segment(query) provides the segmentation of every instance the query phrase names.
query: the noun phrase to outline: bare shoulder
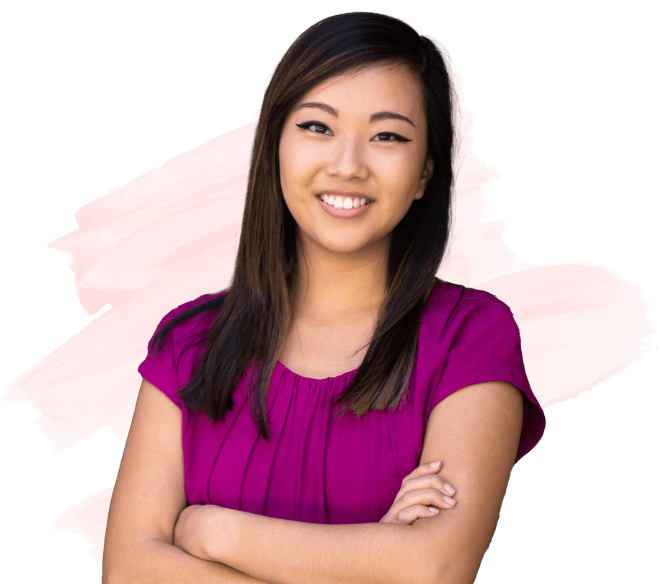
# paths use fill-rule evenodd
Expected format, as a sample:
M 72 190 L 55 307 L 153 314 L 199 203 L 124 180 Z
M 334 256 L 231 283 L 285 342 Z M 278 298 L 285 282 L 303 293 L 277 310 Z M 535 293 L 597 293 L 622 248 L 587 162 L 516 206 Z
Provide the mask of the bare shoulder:
M 181 436 L 181 410 L 161 391 L 145 380 L 140 388 L 133 418 L 125 447 L 111 501 L 107 526 L 103 561 L 105 570 L 113 567 L 125 557 L 127 551 L 139 540 L 157 538 L 172 544 L 174 525 L 181 511 L 186 505 L 184 486 L 183 459 Z

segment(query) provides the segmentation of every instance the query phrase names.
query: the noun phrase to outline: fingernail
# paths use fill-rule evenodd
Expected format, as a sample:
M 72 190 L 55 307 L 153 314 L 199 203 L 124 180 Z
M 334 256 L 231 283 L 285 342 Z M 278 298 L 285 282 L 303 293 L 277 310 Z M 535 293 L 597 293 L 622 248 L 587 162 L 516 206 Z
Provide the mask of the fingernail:
M 450 485 L 446 483 L 444 484 L 445 488 L 449 495 L 452 496 L 456 493 L 456 490 Z
M 434 462 L 429 465 L 431 469 L 432 468 L 437 468 L 442 463 L 439 461 L 435 462 Z
M 453 506 L 455 504 L 455 500 L 451 499 L 450 497 L 444 496 L 443 497 L 444 501 L 449 505 Z
M 429 511 L 432 513 L 437 514 L 439 513 L 439 509 L 432 507 L 429 506 Z

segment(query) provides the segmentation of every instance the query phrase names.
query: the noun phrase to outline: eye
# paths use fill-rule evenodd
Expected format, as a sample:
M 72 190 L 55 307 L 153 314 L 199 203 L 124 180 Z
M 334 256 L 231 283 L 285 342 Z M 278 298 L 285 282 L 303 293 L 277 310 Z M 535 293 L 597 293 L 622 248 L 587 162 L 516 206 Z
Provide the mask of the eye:
M 321 134 L 325 134 L 329 129 L 324 125 L 318 122 L 312 121 L 308 121 L 310 122 L 306 122 L 299 124 L 295 124 L 299 127 L 303 129 L 310 129 L 314 133 Z
M 381 132 L 375 136 L 377 142 L 412 142 L 408 139 L 391 132 Z M 310 129 L 315 134 L 325 134 L 330 128 L 319 122 L 304 122 L 300 124 L 295 125 L 304 130 Z M 320 133 L 312 129 L 313 128 L 321 128 Z M 381 140 L 380 136 L 385 136 L 385 138 Z M 394 140 L 390 139 L 394 137 Z
M 374 140 L 379 141 L 391 141 L 410 142 L 411 140 L 403 137 L 397 134 L 385 132 L 377 134 L 374 138 Z

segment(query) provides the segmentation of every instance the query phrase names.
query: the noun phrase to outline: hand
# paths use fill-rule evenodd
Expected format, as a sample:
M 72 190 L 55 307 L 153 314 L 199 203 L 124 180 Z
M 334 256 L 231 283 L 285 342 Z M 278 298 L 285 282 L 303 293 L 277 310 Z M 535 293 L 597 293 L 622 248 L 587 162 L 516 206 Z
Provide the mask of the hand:
M 202 545 L 204 533 L 204 528 L 201 522 L 204 516 L 204 505 L 192 505 L 183 509 L 178 518 L 174 529 L 173 544 L 188 553 L 201 559 L 209 559 L 204 552 Z
M 411 524 L 418 518 L 436 516 L 439 510 L 435 513 L 430 510 L 429 504 L 434 508 L 451 509 L 455 504 L 455 500 L 451 498 L 457 491 L 437 474 L 443 463 L 432 469 L 429 463 L 418 467 L 403 479 L 401 488 L 397 494 L 394 502 L 389 510 L 379 523 Z

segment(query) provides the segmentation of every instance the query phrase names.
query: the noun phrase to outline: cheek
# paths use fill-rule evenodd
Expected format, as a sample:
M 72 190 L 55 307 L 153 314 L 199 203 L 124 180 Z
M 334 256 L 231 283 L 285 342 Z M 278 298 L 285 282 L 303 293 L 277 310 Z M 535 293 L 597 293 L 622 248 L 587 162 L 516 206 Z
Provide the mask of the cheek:
M 285 142 L 280 148 L 279 162 L 280 172 L 280 180 L 282 189 L 285 199 L 289 200 L 293 192 L 295 192 L 295 185 L 298 174 L 295 163 L 295 156 L 292 156 L 290 147 Z
M 401 158 L 387 161 L 387 164 L 383 164 L 381 168 L 380 174 L 395 206 L 408 204 L 410 199 L 415 195 L 421 174 L 421 168 L 419 168 L 419 160 L 408 157 Z
M 287 184 L 290 196 L 303 200 L 307 199 L 315 184 L 317 176 L 322 169 L 322 165 L 319 164 L 319 158 L 307 148 L 303 147 L 297 147 L 286 152 L 286 157 L 281 159 L 280 167 L 280 171 L 282 182 Z
M 279 152 L 279 164 L 280 182 L 285 203 L 294 219 L 297 224 L 305 219 L 301 215 L 302 203 L 305 197 L 305 178 L 300 159 L 293 144 L 289 143 L 283 139 L 281 142 Z

